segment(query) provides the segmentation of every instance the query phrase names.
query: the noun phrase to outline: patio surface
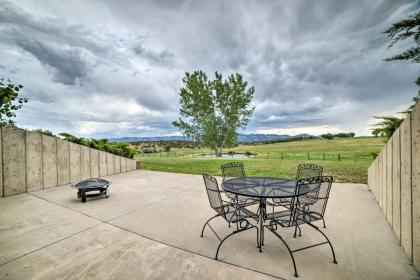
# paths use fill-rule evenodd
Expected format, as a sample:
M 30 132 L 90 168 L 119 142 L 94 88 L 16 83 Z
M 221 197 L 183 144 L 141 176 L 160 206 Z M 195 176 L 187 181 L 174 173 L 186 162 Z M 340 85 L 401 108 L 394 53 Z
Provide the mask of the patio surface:
M 209 206 L 201 176 L 137 170 L 107 177 L 112 182 L 109 199 L 91 199 L 83 204 L 76 199 L 76 190 L 63 186 L 0 199 L 0 279 L 211 279 L 294 279 L 292 263 L 287 251 L 280 241 L 268 231 L 265 240 L 264 253 L 259 253 L 256 247 L 256 232 L 251 230 L 236 235 L 224 243 L 220 253 L 220 261 L 213 260 L 218 243 L 217 239 L 207 228 L 204 238 L 199 237 L 202 224 L 215 213 Z M 324 231 L 332 242 L 336 251 L 338 264 L 333 264 L 328 246 L 321 246 L 300 252 L 295 255 L 300 279 L 420 279 L 398 242 L 367 186 L 362 184 L 337 184 L 333 185 L 326 216 L 327 227 Z M 302 226 L 302 237 L 293 239 L 293 230 L 279 231 L 293 247 L 300 246 L 319 240 L 320 235 L 307 226 Z M 221 235 L 231 233 L 225 222 L 215 219 L 212 225 Z

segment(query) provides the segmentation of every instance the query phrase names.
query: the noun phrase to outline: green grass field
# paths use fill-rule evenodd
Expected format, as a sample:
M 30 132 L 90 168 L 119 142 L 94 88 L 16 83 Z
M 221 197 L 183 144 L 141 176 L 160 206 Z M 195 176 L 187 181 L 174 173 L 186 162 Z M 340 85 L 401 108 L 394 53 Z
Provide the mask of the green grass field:
M 314 163 L 324 167 L 324 174 L 334 176 L 335 182 L 348 182 L 367 183 L 367 169 L 373 160 L 372 154 L 380 151 L 385 143 L 385 138 L 362 137 L 355 138 L 328 140 L 309 140 L 271 144 L 251 145 L 243 145 L 230 149 L 225 149 L 224 152 L 234 151 L 236 153 L 250 152 L 256 154 L 256 158 L 238 159 L 204 158 L 199 155 L 212 153 L 207 149 L 173 149 L 168 153 L 140 154 L 136 155 L 136 159 L 140 160 L 143 169 L 169 172 L 199 174 L 206 172 L 213 175 L 220 175 L 220 165 L 230 161 L 243 161 L 247 175 L 264 176 L 273 176 L 287 178 L 295 178 L 297 165 L 301 163 Z

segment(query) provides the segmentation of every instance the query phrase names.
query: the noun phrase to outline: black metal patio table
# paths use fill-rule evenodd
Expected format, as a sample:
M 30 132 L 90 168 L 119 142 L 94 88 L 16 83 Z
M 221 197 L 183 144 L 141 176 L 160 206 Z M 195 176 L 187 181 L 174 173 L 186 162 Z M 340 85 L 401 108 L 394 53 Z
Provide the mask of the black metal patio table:
M 227 192 L 237 195 L 245 196 L 256 199 L 259 199 L 259 213 L 260 245 L 264 244 L 264 224 L 266 212 L 267 199 L 274 198 L 286 199 L 302 195 L 310 191 L 309 186 L 303 186 L 299 188 L 299 193 L 297 193 L 296 182 L 297 181 L 293 180 L 271 177 L 246 177 L 242 178 L 236 178 L 227 180 L 222 183 L 222 189 Z M 262 251 L 261 246 L 260 247 L 260 252 Z

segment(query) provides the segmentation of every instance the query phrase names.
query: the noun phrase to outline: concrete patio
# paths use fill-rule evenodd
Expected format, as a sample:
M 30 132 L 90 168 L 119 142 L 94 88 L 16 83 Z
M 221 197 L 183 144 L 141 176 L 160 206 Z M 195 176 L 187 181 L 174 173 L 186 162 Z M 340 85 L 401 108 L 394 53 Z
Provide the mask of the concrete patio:
M 270 233 L 266 233 L 264 252 L 259 254 L 255 242 L 255 231 L 247 231 L 231 238 L 222 247 L 219 261 L 213 260 L 218 243 L 217 238 L 208 230 L 203 238 L 199 237 L 202 224 L 214 214 L 208 203 L 201 176 L 138 170 L 106 177 L 112 181 L 109 199 L 92 199 L 83 204 L 76 199 L 76 191 L 67 185 L 0 199 L 0 279 L 205 279 L 294 279 L 291 260 L 283 244 Z M 316 247 L 296 254 L 296 258 L 300 279 L 420 279 L 404 253 L 380 209 L 365 184 L 333 184 L 326 216 L 327 227 L 324 231 L 335 246 L 338 264 L 333 264 L 328 246 Z M 303 226 L 303 237 L 294 239 L 292 230 L 282 230 L 281 233 L 292 246 L 301 246 L 318 240 L 319 234 L 308 227 Z M 213 223 L 215 229 L 222 235 L 230 232 L 226 224 L 221 219 Z

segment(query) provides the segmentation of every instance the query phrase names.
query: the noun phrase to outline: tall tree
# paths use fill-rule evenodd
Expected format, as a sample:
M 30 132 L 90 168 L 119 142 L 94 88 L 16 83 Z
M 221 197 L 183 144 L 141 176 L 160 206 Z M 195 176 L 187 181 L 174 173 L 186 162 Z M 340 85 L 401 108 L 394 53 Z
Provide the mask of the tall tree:
M 404 51 L 389 58 L 385 59 L 386 61 L 403 60 L 407 60 L 413 63 L 420 63 L 420 11 L 415 14 L 395 23 L 387 29 L 384 32 L 390 40 L 388 47 L 391 48 L 399 42 L 403 41 L 405 42 L 410 41 L 414 44 Z M 413 101 L 416 102 L 420 99 L 420 89 L 417 94 L 417 96 L 413 97 Z M 418 76 L 415 82 L 420 88 L 420 76 Z M 409 111 L 415 106 L 415 102 L 408 110 Z
M 391 48 L 396 44 L 402 41 L 406 42 L 411 40 L 414 44 L 407 49 L 400 53 L 386 59 L 384 61 L 407 60 L 413 63 L 420 63 L 420 11 L 415 14 L 411 15 L 407 18 L 397 22 L 384 31 L 384 32 L 390 40 L 388 47 Z M 372 134 L 377 137 L 378 135 L 387 137 L 388 138 L 392 136 L 393 132 L 397 129 L 404 119 L 393 116 L 375 116 L 375 118 L 381 121 L 373 126 L 376 128 L 372 129 Z M 416 96 L 412 98 L 414 103 L 403 113 L 408 113 L 413 109 L 415 105 L 420 99 L 420 89 Z M 415 81 L 416 85 L 420 87 L 420 77 L 419 75 Z
M 4 80 L 4 78 L 0 78 L 0 126 L 7 124 L 14 125 L 14 121 L 11 119 L 16 116 L 15 111 L 19 110 L 28 100 L 25 98 L 19 97 L 19 93 L 23 86 L 21 85 L 17 85 L 13 84 L 10 80 Z
M 227 79 L 223 79 L 222 74 L 215 72 L 215 80 L 209 80 L 206 74 L 202 71 L 194 71 L 192 74 L 186 73 L 183 79 L 183 86 L 180 90 L 180 118 L 171 124 L 180 129 L 185 135 L 193 137 L 193 139 L 213 149 L 217 156 L 221 156 L 224 147 L 231 147 L 237 143 L 237 129 L 241 127 L 243 128 L 248 124 L 255 107 L 250 106 L 254 91 L 254 86 L 248 86 L 248 82 L 244 81 L 243 77 L 238 73 L 230 75 Z
M 403 118 L 400 118 L 392 116 L 385 116 L 377 117 L 377 116 L 374 118 L 382 120 L 379 123 L 372 125 L 376 128 L 372 129 L 372 134 L 376 137 L 380 136 L 385 137 L 388 139 L 391 137 L 395 130 L 399 129 L 398 128 L 404 120 Z

